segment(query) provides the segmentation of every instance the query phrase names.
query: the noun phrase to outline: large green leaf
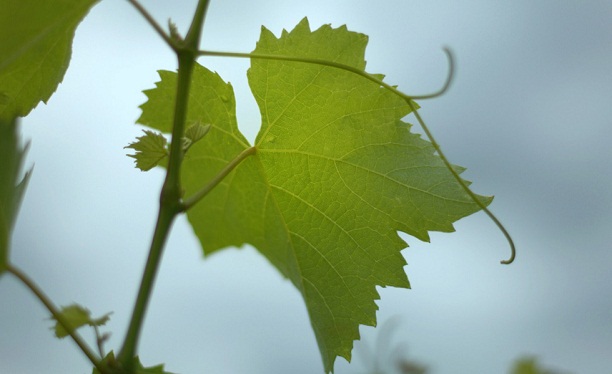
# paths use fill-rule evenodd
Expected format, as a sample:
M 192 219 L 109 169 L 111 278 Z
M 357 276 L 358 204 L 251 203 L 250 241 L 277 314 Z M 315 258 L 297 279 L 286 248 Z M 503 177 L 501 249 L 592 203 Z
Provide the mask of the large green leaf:
M 479 209 L 454 179 L 429 143 L 410 131 L 410 125 L 400 120 L 411 111 L 404 101 L 378 85 L 352 73 L 320 65 L 253 59 L 248 74 L 249 82 L 262 114 L 262 125 L 255 145 L 258 152 L 244 161 L 218 186 L 187 214 L 206 255 L 229 246 L 253 245 L 298 288 L 304 298 L 327 372 L 331 371 L 337 355 L 350 360 L 353 341 L 359 338 L 358 325 L 375 325 L 377 286 L 410 287 L 403 268 L 406 263 L 400 252 L 407 245 L 397 234 L 398 229 L 422 240 L 429 240 L 428 231 L 453 231 L 453 222 Z M 182 181 L 186 196 L 193 194 L 250 144 L 237 128 L 232 87 L 215 74 L 198 65 L 194 71 L 187 118 L 189 123 L 211 124 L 210 133 L 188 151 L 182 170 Z M 325 58 L 363 69 L 366 35 L 324 26 L 312 33 L 305 19 L 290 33 L 284 32 L 280 39 L 264 28 L 255 53 Z M 170 132 L 176 73 L 162 71 L 156 88 L 145 92 L 148 97 L 139 122 L 165 132 Z
M 47 101 L 62 80 L 70 60 L 72 42 L 76 27 L 98 0 L 0 0 L 0 71 L 0 118 L 8 118 L 27 115 L 40 101 Z

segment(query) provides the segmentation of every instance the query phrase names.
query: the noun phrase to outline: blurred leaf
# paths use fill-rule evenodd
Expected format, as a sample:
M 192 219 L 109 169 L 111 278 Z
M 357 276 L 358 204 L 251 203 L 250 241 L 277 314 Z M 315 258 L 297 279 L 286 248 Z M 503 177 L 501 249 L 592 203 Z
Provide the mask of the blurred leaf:
M 567 372 L 563 372 L 563 373 L 542 368 L 535 357 L 525 357 L 519 359 L 515 362 L 511 371 L 512 374 L 567 374 Z
M 135 374 L 173 374 L 168 372 L 164 371 L 164 365 L 162 364 L 151 367 L 146 368 L 140 363 L 139 357 L 135 357 L 134 360 Z M 106 367 L 110 373 L 125 373 L 119 367 L 113 352 L 111 351 L 101 360 L 101 365 Z M 100 374 L 100 372 L 95 368 L 93 368 L 92 374 Z
M 68 67 L 71 55 L 71 50 L 75 29 L 91 8 L 99 0 L 2 0 L 0 16 L 0 118 L 8 118 L 27 115 L 41 101 L 46 102 L 62 80 Z
M 94 326 L 100 326 L 105 324 L 109 319 L 110 313 L 99 318 L 93 319 L 91 318 L 91 314 L 89 310 L 77 304 L 73 304 L 66 307 L 62 307 L 60 314 L 68 323 L 73 331 L 85 325 Z M 57 321 L 54 327 L 56 337 L 63 338 L 69 335 L 69 331 L 64 328 L 65 327 L 58 322 Z
M 397 365 L 400 374 L 425 374 L 428 372 L 427 368 L 419 363 L 407 359 L 403 359 L 399 361 L 398 360 Z

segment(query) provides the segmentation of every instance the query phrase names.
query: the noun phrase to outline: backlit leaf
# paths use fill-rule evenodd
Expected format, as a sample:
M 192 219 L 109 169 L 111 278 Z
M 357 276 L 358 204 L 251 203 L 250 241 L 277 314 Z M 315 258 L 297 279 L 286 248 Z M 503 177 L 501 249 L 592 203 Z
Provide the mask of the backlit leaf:
M 206 125 L 202 125 L 202 124 L 198 122 L 190 126 L 185 130 L 185 134 L 183 138 L 183 148 L 185 152 L 195 143 L 201 139 L 207 134 L 210 129 L 210 124 Z
M 62 307 L 60 311 L 61 316 L 63 317 L 70 327 L 72 331 L 86 325 L 93 326 L 103 326 L 109 319 L 110 313 L 95 319 L 92 318 L 89 310 L 77 304 L 73 304 L 66 307 Z M 57 321 L 54 327 L 53 327 L 56 337 L 63 338 L 69 335 L 69 331 L 64 326 Z
M 303 296 L 327 372 L 333 371 L 333 363 L 338 355 L 350 360 L 353 341 L 359 338 L 359 324 L 375 325 L 377 286 L 410 287 L 404 269 L 406 263 L 400 252 L 407 245 L 396 233 L 402 231 L 425 241 L 429 240 L 428 231 L 453 232 L 453 222 L 479 210 L 445 167 L 430 143 L 410 131 L 411 126 L 401 120 L 411 111 L 404 101 L 378 85 L 352 73 L 320 65 L 252 59 L 247 78 L 261 111 L 262 125 L 255 143 L 256 154 L 247 158 L 199 204 L 187 213 L 206 255 L 230 246 L 252 244 L 285 276 L 290 279 Z M 235 102 L 232 87 L 215 74 L 198 65 L 194 69 L 187 123 L 199 122 L 212 124 L 209 134 L 190 149 L 182 168 L 182 181 L 186 198 L 193 194 L 241 152 L 251 146 L 238 129 L 235 116 Z M 312 33 L 305 19 L 291 32 L 284 31 L 280 39 L 264 28 L 255 53 L 298 56 L 331 60 L 363 69 L 367 37 L 342 27 L 335 29 L 325 25 Z M 165 132 L 170 132 L 176 73 L 162 71 L 156 89 L 145 91 L 148 98 L 139 122 Z M 481 197 L 488 204 L 491 198 Z
M 144 130 L 145 135 L 137 138 L 137 141 L 130 144 L 123 148 L 131 148 L 137 152 L 133 155 L 127 155 L 135 159 L 136 167 L 143 171 L 147 171 L 156 166 L 164 159 L 168 156 L 167 141 L 161 134 L 148 130 Z

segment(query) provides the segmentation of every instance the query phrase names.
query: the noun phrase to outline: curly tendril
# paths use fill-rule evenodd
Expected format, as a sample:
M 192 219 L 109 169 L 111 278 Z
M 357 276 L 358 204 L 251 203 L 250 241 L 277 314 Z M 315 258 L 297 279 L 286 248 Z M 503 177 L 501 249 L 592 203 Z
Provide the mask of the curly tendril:
M 511 253 L 510 257 L 506 260 L 499 261 L 502 264 L 510 264 L 514 261 L 516 252 L 515 244 L 511 236 L 505 227 L 493 213 L 477 197 L 454 169 L 451 164 L 442 151 L 431 132 L 420 115 L 413 100 L 420 100 L 436 98 L 447 92 L 454 78 L 455 64 L 454 56 L 449 48 L 444 47 L 443 50 L 447 57 L 448 61 L 448 73 L 444 84 L 441 89 L 430 94 L 422 95 L 409 95 L 400 91 L 395 87 L 384 82 L 376 76 L 349 65 L 321 59 L 305 57 L 251 53 L 229 52 L 202 50 L 198 51 L 198 55 L 203 56 L 246 58 L 306 63 L 326 66 L 339 69 L 353 73 L 363 77 L 377 84 L 405 100 L 429 140 L 447 168 L 462 188 L 468 195 L 489 217 L 503 233 L 510 247 Z

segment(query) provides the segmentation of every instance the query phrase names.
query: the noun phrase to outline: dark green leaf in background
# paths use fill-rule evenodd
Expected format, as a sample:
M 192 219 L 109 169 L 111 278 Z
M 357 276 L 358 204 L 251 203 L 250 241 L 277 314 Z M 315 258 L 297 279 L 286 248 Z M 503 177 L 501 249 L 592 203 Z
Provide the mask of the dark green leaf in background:
M 7 119 L 18 116 L 25 116 L 41 101 L 47 102 L 63 78 L 70 61 L 72 44 L 75 29 L 91 8 L 98 0 L 0 0 L 0 73 L 0 118 Z

